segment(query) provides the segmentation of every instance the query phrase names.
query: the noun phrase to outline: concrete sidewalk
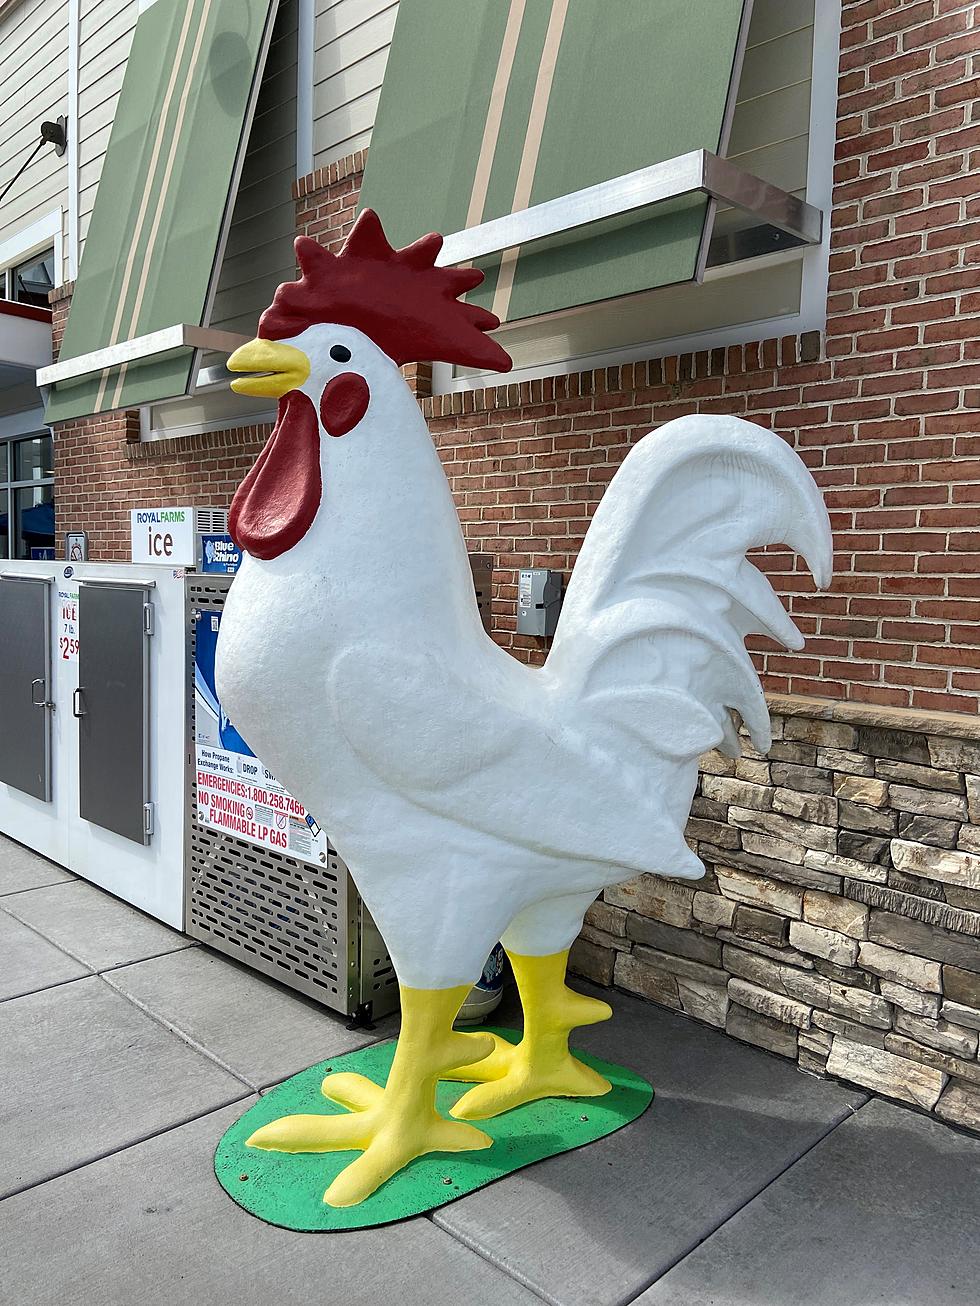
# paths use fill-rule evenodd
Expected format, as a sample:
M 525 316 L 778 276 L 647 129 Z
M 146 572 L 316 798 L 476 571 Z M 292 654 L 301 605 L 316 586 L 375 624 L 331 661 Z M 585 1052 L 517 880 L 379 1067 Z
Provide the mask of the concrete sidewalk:
M 297 1234 L 265 1225 L 235 1206 L 214 1180 L 211 1155 L 223 1131 L 264 1089 L 311 1063 L 396 1032 L 393 1017 L 371 1032 L 350 1033 L 341 1019 L 177 934 L 17 845 L 0 839 L 0 1302 L 82 1306 L 275 1306 L 279 1303 L 525 1303 L 670 1306 L 973 1306 L 980 1290 L 980 1141 L 839 1084 L 809 1078 L 777 1058 L 633 998 L 614 994 L 615 1019 L 579 1033 L 582 1046 L 644 1073 L 657 1089 L 655 1104 L 640 1120 L 607 1139 L 518 1173 L 421 1219 L 352 1234 Z

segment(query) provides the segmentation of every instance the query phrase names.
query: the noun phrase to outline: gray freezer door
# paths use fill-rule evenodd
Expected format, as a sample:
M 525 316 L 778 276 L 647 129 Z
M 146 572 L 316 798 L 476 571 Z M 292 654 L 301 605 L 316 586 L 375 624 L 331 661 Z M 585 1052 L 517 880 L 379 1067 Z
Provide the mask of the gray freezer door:
M 51 712 L 53 705 L 50 701 L 50 580 L 8 576 L 0 576 L 0 781 L 41 800 L 51 801 Z
M 149 585 L 81 580 L 79 587 L 79 677 L 73 705 L 79 732 L 79 816 L 140 844 L 149 844 L 152 827 L 149 794 L 149 632 L 153 629 Z

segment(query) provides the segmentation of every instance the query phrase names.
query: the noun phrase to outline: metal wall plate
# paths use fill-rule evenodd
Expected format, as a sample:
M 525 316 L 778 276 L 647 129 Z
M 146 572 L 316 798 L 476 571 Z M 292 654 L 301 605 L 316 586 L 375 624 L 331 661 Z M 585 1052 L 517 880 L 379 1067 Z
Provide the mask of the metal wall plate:
M 189 576 L 187 580 L 188 754 L 188 817 L 185 865 L 185 933 L 344 1014 L 353 1015 L 370 1003 L 373 1016 L 384 1015 L 398 1006 L 397 982 L 383 943 L 342 859 L 330 845 L 326 865 L 310 864 L 200 824 L 196 818 L 197 807 L 194 716 L 194 613 L 222 610 L 232 576 Z

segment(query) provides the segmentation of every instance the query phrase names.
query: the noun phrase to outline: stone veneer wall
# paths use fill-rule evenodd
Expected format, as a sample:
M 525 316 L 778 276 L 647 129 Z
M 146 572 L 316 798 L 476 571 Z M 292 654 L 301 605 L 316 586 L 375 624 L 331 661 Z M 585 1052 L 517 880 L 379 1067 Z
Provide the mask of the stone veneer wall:
M 774 742 L 764 757 L 743 740 L 743 757 L 705 756 L 687 835 L 709 870 L 702 881 L 668 880 L 649 875 L 606 892 L 590 911 L 584 933 L 573 949 L 573 969 L 594 980 L 626 989 L 795 1061 L 806 1071 L 840 1077 L 980 1132 L 980 729 L 957 717 L 918 722 L 913 714 L 787 698 L 771 699 Z

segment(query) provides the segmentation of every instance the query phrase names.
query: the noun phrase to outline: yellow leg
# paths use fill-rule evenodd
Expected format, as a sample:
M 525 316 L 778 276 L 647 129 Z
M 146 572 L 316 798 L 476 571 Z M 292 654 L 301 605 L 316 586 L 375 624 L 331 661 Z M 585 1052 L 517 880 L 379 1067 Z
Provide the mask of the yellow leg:
M 579 1060 L 568 1049 L 568 1034 L 576 1027 L 608 1019 L 613 1012 L 606 1003 L 572 991 L 564 984 L 568 951 L 549 956 L 529 957 L 509 953 L 524 1011 L 524 1037 L 516 1047 L 494 1036 L 493 1052 L 455 1070 L 451 1078 L 478 1081 L 478 1086 L 468 1091 L 455 1105 L 451 1115 L 464 1120 L 488 1119 L 524 1103 L 551 1096 L 594 1097 L 610 1092 L 611 1084 Z
M 441 1117 L 435 1109 L 435 1084 L 450 1071 L 492 1050 L 491 1035 L 467 1036 L 453 1031 L 452 1023 L 470 986 L 441 990 L 400 989 L 403 1025 L 385 1088 L 360 1075 L 342 1072 L 323 1079 L 323 1095 L 349 1109 L 349 1114 L 286 1116 L 259 1129 L 246 1142 L 250 1146 L 267 1150 L 293 1152 L 363 1151 L 333 1181 L 322 1199 L 334 1207 L 356 1206 L 413 1159 L 431 1152 L 456 1152 L 489 1148 L 493 1141 L 478 1128 Z

